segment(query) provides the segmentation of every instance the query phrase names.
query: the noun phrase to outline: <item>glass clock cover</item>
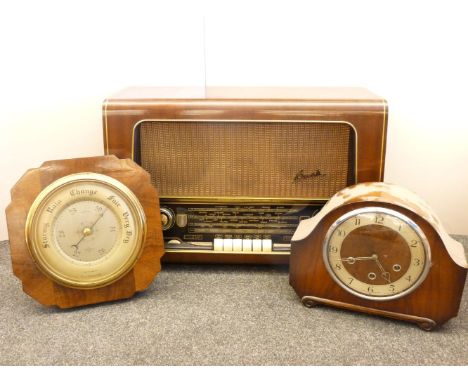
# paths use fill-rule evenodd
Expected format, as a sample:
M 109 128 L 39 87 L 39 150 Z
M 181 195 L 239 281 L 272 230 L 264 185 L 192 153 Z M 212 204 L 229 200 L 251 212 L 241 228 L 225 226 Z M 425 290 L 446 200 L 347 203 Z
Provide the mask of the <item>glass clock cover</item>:
M 366 299 L 383 300 L 395 299 L 409 293 L 415 289 L 424 281 L 429 269 L 431 256 L 426 237 L 420 228 L 408 217 L 392 209 L 379 207 L 365 207 L 357 209 L 345 214 L 339 218 L 330 226 L 324 242 L 323 253 L 325 264 L 329 273 L 341 287 L 353 294 Z

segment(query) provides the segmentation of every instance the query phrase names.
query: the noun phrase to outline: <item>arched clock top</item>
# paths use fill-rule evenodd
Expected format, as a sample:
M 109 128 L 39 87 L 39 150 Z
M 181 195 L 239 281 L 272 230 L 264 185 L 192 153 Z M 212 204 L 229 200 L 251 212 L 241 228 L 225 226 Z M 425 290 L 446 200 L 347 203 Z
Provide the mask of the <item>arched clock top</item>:
M 293 242 L 303 240 L 313 232 L 315 228 L 322 220 L 326 216 L 332 211 L 341 206 L 356 203 L 365 202 L 386 203 L 404 208 L 418 215 L 430 224 L 439 236 L 452 260 L 459 266 L 463 268 L 468 268 L 468 264 L 462 244 L 451 238 L 443 226 L 433 209 L 419 196 L 413 192 L 401 186 L 393 184 L 381 182 L 367 182 L 348 187 L 335 194 L 327 203 L 318 214 L 309 219 L 301 221 L 292 239 Z

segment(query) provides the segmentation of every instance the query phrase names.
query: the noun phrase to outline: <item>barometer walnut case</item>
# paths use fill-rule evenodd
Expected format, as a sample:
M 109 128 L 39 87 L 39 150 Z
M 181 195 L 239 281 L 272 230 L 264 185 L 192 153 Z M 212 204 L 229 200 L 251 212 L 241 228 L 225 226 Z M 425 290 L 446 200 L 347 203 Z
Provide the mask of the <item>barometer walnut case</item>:
M 160 270 L 160 258 L 163 253 L 162 235 L 157 192 L 151 184 L 149 174 L 130 160 L 120 160 L 113 156 L 109 156 L 45 162 L 40 168 L 29 170 L 11 190 L 12 201 L 6 210 L 12 260 L 13 272 L 22 282 L 24 291 L 43 305 L 55 305 L 66 308 L 131 297 L 134 293 L 145 289 Z
M 364 183 L 339 191 L 315 217 L 301 222 L 292 240 L 292 252 L 290 264 L 290 283 L 307 307 L 321 304 L 399 319 L 416 323 L 425 330 L 430 330 L 457 315 L 465 282 L 468 266 L 462 245 L 449 237 L 429 206 L 417 196 L 401 187 L 384 183 Z

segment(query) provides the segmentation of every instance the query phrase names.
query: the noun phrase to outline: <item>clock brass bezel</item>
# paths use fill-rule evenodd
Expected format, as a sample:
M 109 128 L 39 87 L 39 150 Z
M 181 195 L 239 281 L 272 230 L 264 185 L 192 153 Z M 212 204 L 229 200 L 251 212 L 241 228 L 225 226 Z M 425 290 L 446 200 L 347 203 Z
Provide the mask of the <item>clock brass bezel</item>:
M 376 301 L 386 301 L 398 299 L 411 293 L 417 289 L 421 285 L 428 275 L 431 265 L 431 253 L 428 240 L 422 229 L 414 221 L 404 214 L 386 207 L 368 206 L 355 209 L 344 214 L 334 221 L 328 229 L 322 246 L 323 259 L 325 266 L 329 274 L 338 285 L 348 292 L 360 298 Z M 338 278 L 330 265 L 329 261 L 328 248 L 331 237 L 337 228 L 343 223 L 354 216 L 367 213 L 376 213 L 390 215 L 404 222 L 413 229 L 420 239 L 424 249 L 425 257 L 425 261 L 424 268 L 417 281 L 413 283 L 410 287 L 393 295 L 377 296 L 367 295 L 359 292 L 345 284 L 342 280 Z
M 29 210 L 26 220 L 25 231 L 25 237 L 27 246 L 33 260 L 42 273 L 53 281 L 66 287 L 78 289 L 94 289 L 104 287 L 113 283 L 125 276 L 134 266 L 142 254 L 147 231 L 147 225 L 146 218 L 143 207 L 133 192 L 123 183 L 109 176 L 92 172 L 82 172 L 64 176 L 56 180 L 43 189 L 35 199 Z M 119 196 L 123 198 L 128 206 L 135 222 L 135 244 L 124 262 L 116 269 L 100 278 L 90 281 L 83 281 L 77 280 L 67 277 L 51 268 L 43 254 L 36 240 L 36 235 L 37 221 L 43 205 L 64 188 L 74 184 L 85 183 L 97 183 L 116 192 Z

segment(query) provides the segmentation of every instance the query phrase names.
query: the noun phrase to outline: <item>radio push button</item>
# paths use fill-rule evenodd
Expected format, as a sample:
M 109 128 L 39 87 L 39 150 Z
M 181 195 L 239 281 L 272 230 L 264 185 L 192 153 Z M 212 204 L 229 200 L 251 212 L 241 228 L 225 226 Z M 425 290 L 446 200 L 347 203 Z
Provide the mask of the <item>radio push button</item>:
M 227 239 L 224 239 L 224 244 L 223 242 L 224 250 L 224 251 L 228 252 L 232 252 L 233 248 L 233 239 L 229 239 L 231 238 Z
M 270 239 L 263 239 L 262 242 L 262 251 L 265 252 L 272 252 L 272 240 Z
M 241 239 L 233 239 L 233 251 L 236 252 L 242 252 L 243 250 L 243 240 Z
M 243 239 L 242 242 L 242 251 L 245 252 L 251 252 L 252 250 L 252 240 L 250 239 Z
M 252 242 L 252 250 L 255 252 L 261 252 L 262 250 L 262 240 L 260 239 L 253 239 Z
M 215 238 L 213 244 L 213 250 L 216 251 L 223 251 L 224 245 L 224 240 L 221 238 Z

